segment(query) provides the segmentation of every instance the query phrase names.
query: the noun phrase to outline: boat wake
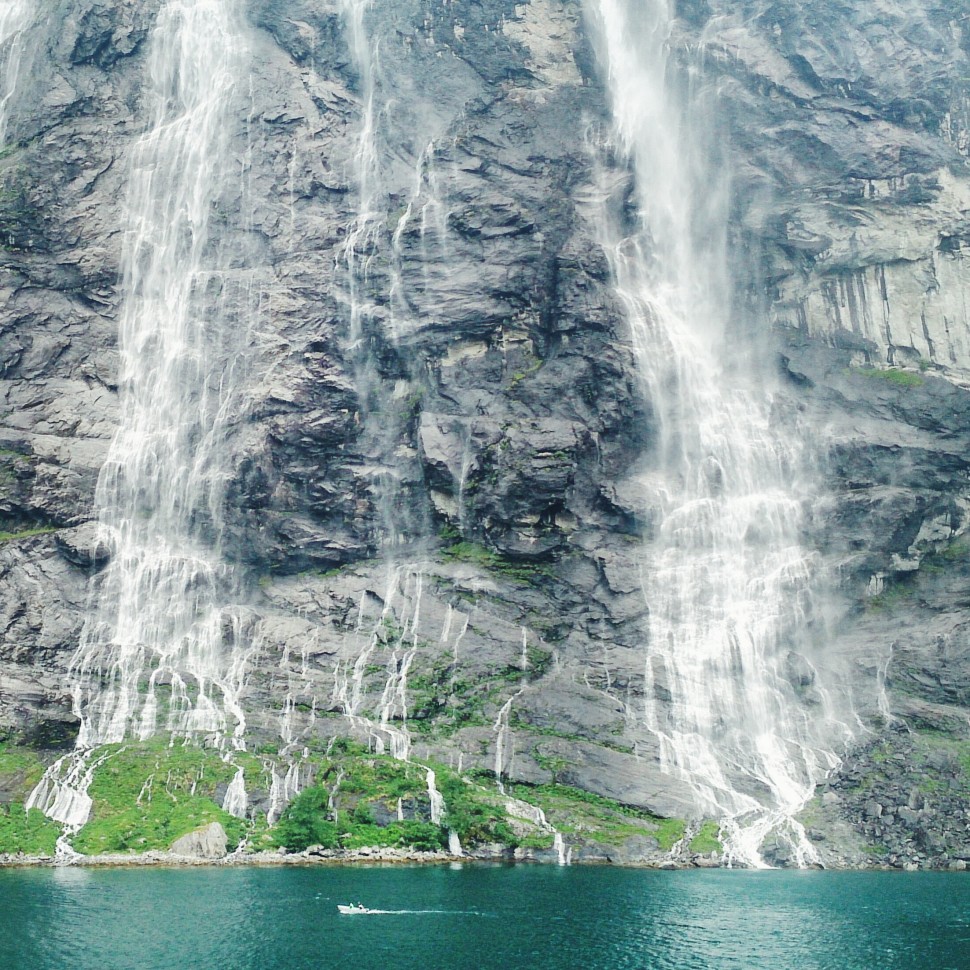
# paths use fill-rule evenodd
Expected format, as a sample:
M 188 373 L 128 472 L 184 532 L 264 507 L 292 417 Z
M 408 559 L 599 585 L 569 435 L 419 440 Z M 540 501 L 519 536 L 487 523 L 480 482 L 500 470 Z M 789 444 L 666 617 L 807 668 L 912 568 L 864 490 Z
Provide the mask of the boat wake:
M 432 909 L 400 909 L 394 910 L 363 908 L 338 908 L 341 913 L 347 915 L 464 915 L 484 917 L 494 917 L 494 914 L 471 911 Z

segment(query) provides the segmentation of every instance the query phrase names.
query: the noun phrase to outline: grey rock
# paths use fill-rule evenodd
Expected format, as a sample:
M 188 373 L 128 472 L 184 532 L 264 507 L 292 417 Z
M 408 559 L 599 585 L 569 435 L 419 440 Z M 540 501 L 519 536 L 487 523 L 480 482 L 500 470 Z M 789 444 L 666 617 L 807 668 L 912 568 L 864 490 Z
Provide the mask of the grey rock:
M 245 699 L 250 729 L 266 743 L 279 741 L 281 698 L 294 700 L 289 726 L 298 740 L 344 734 L 374 743 L 339 698 L 364 650 L 379 644 L 360 668 L 360 709 L 376 716 L 394 670 L 391 654 L 412 651 L 407 718 L 430 730 L 415 741 L 442 759 L 492 769 L 500 710 L 510 702 L 508 776 L 533 783 L 557 779 L 666 814 L 690 815 L 693 795 L 658 765 L 657 743 L 643 725 L 645 646 L 649 620 L 636 544 L 652 532 L 661 497 L 647 475 L 657 428 L 601 245 L 598 207 L 628 208 L 632 174 L 619 158 L 596 170 L 583 138 L 610 111 L 578 3 L 455 0 L 434 15 L 410 0 L 368 7 L 367 27 L 381 34 L 379 188 L 361 345 L 351 346 L 342 247 L 358 206 L 355 163 L 364 95 L 338 9 L 328 0 L 250 3 L 254 100 L 232 122 L 255 205 L 245 218 L 235 181 L 220 201 L 219 243 L 259 268 L 253 281 L 271 310 L 253 326 L 244 357 L 247 408 L 228 428 L 223 548 L 252 621 Z M 839 586 L 786 659 L 782 675 L 809 713 L 833 682 L 868 728 L 895 743 L 894 724 L 962 739 L 970 700 L 970 572 L 965 555 L 970 526 L 970 259 L 970 121 L 965 86 L 970 57 L 961 12 L 945 1 L 822 4 L 712 0 L 681 4 L 671 39 L 673 70 L 684 69 L 703 40 L 702 82 L 717 92 L 733 178 L 731 253 L 739 299 L 780 366 L 777 419 L 816 452 L 819 485 L 806 505 L 806 543 Z M 68 671 L 107 552 L 94 527 L 96 483 L 118 420 L 121 213 L 132 142 L 141 132 L 146 43 L 158 3 L 59 0 L 33 27 L 0 174 L 0 532 L 18 537 L 0 544 L 0 730 L 68 744 L 73 730 Z M 851 756 L 821 801 L 847 825 L 879 827 L 899 860 L 926 807 L 905 758 L 879 763 L 865 750 Z M 938 809 L 952 829 L 964 803 L 955 787 L 952 806 Z M 878 791 L 857 791 L 878 764 L 887 781 Z M 670 684 L 658 673 L 652 703 L 670 703 Z M 929 762 L 933 777 L 954 781 L 952 761 Z M 937 851 L 937 821 L 922 830 L 926 853 Z
M 227 836 L 221 824 L 216 821 L 206 826 L 183 836 L 173 842 L 169 850 L 172 855 L 206 859 L 219 859 L 225 857 L 227 853 Z
M 55 534 L 55 543 L 59 552 L 69 562 L 79 567 L 96 569 L 105 566 L 110 558 L 110 547 L 103 537 L 97 523 L 88 523 L 71 529 L 61 530 Z

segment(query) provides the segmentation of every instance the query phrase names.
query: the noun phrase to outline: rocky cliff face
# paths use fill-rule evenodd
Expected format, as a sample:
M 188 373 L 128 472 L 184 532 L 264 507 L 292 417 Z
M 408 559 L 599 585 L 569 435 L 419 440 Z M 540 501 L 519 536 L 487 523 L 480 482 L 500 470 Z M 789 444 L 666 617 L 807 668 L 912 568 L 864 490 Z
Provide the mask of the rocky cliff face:
M 581 4 L 570 0 L 377 0 L 354 22 L 348 3 L 262 0 L 247 9 L 253 78 L 231 133 L 238 161 L 217 204 L 219 244 L 244 257 L 259 311 L 240 321 L 245 394 L 229 424 L 222 553 L 237 575 L 245 624 L 226 627 L 223 646 L 244 656 L 247 735 L 295 760 L 307 739 L 349 734 L 394 746 L 406 728 L 414 751 L 530 782 L 561 781 L 671 816 L 691 813 L 690 792 L 659 768 L 657 743 L 643 722 L 645 603 L 637 549 L 647 523 L 635 488 L 654 439 L 651 402 L 642 398 L 633 348 L 602 246 L 603 213 L 627 219 L 632 172 L 608 151 L 609 108 Z M 839 669 L 858 713 L 857 740 L 906 729 L 936 732 L 959 752 L 967 737 L 970 667 L 966 636 L 970 321 L 965 295 L 970 194 L 970 4 L 937 2 L 736 4 L 684 0 L 672 39 L 678 71 L 695 70 L 716 101 L 732 170 L 731 230 L 738 326 L 778 362 L 778 421 L 811 439 L 820 461 L 806 538 L 830 576 L 825 625 L 814 630 L 822 668 Z M 76 729 L 69 669 L 108 552 L 95 527 L 95 484 L 118 420 L 117 322 L 124 281 L 119 277 L 130 147 L 141 130 L 146 46 L 158 3 L 49 0 L 26 31 L 27 52 L 12 99 L 0 173 L 0 727 L 43 748 L 69 744 Z M 825 808 L 865 829 L 866 786 L 844 783 Z M 956 769 L 950 815 L 966 810 L 967 787 Z M 794 659 L 792 682 L 807 688 L 816 674 Z M 878 768 L 893 785 L 892 757 Z

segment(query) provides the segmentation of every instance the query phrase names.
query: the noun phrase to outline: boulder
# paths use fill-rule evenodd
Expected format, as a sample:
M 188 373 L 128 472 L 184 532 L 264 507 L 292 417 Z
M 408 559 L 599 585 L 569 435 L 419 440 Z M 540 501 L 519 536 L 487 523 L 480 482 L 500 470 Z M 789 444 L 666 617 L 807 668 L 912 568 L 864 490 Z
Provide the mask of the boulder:
M 172 855 L 201 859 L 221 859 L 227 855 L 227 835 L 221 824 L 216 821 L 199 829 L 189 833 L 174 841 L 170 847 L 170 851 Z

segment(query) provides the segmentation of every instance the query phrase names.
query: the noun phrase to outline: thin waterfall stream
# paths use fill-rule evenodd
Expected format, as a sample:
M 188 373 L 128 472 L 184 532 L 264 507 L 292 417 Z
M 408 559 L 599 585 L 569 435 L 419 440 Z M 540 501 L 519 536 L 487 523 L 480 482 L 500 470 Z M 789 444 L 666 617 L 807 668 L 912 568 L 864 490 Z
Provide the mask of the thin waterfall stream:
M 9 104 L 14 95 L 18 83 L 24 50 L 22 36 L 34 17 L 34 3 L 29 0 L 5 0 L 0 6 L 0 146 L 5 144 L 8 119 Z
M 649 615 L 645 661 L 645 723 L 660 741 L 662 766 L 690 783 L 700 813 L 719 818 L 728 862 L 762 867 L 761 845 L 770 834 L 787 842 L 798 865 L 816 861 L 816 853 L 795 817 L 813 795 L 817 783 L 838 763 L 836 740 L 844 730 L 822 703 L 821 711 L 800 704 L 785 667 L 798 652 L 813 614 L 817 585 L 815 557 L 801 543 L 802 498 L 811 485 L 802 478 L 803 458 L 776 423 L 763 376 L 732 352 L 731 298 L 724 244 L 723 179 L 697 140 L 706 119 L 691 119 L 691 97 L 680 105 L 668 56 L 673 12 L 668 0 L 589 0 L 588 9 L 613 107 L 615 151 L 635 172 L 635 227 L 631 230 L 605 218 L 603 233 L 619 298 L 629 321 L 642 382 L 656 425 L 652 471 L 643 479 L 643 503 L 652 528 L 646 542 L 643 580 Z

